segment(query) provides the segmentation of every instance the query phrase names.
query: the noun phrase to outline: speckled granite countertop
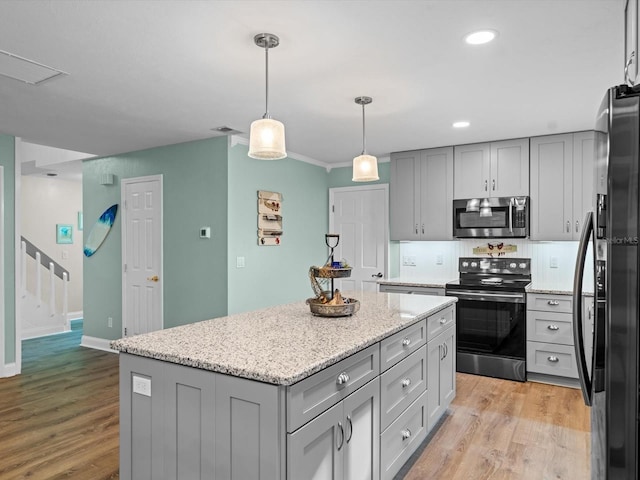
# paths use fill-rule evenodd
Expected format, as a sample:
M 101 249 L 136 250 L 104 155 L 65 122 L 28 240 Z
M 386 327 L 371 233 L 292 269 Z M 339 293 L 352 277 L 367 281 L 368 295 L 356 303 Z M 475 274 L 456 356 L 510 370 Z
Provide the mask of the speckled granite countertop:
M 291 385 L 359 351 L 455 302 L 453 297 L 374 293 L 342 294 L 360 300 L 360 310 L 351 317 L 326 318 L 313 316 L 304 302 L 300 302 L 233 315 L 117 340 L 111 343 L 111 348 L 122 352 L 279 385 Z
M 552 285 L 538 284 L 534 282 L 526 289 L 527 294 L 528 293 L 553 294 L 558 295 L 573 295 L 572 285 L 567 286 L 565 285 L 560 286 L 556 285 Z M 593 296 L 593 292 L 586 291 L 582 293 L 587 296 Z
M 379 284 L 400 286 L 417 287 L 440 288 L 445 288 L 446 283 L 453 280 L 451 279 L 447 280 L 437 279 L 429 279 L 396 277 L 378 280 L 377 283 Z

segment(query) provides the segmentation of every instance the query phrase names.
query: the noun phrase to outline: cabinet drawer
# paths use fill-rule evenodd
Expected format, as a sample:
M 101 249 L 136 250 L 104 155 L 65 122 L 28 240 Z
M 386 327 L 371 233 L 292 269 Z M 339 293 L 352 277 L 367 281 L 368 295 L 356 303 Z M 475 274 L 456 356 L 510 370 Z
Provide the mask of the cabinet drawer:
M 566 295 L 533 294 L 527 294 L 527 310 L 533 310 L 546 311 L 562 313 L 572 313 L 572 303 L 573 301 L 572 296 Z
M 379 345 L 375 344 L 342 360 L 335 364 L 287 388 L 287 431 L 292 432 L 309 421 L 371 380 L 379 375 Z
M 529 310 L 527 312 L 527 340 L 531 341 L 573 345 L 573 332 L 572 315 L 567 313 L 563 313 Z
M 437 336 L 455 322 L 455 304 L 445 309 L 432 315 L 427 318 L 427 339 L 430 340 Z
M 403 411 L 426 390 L 427 383 L 426 380 L 426 348 L 421 348 L 382 374 L 380 386 L 381 398 L 381 430 L 384 430 Z
M 411 354 L 422 346 L 426 344 L 426 320 L 422 320 L 404 329 L 385 339 L 380 342 L 380 371 L 383 372 Z
M 392 479 L 427 435 L 427 395 L 424 391 L 421 396 L 395 421 L 382 433 L 380 440 L 381 469 L 380 473 L 382 480 Z
M 379 284 L 379 292 L 393 293 L 414 294 L 418 294 L 438 296 L 445 296 L 445 288 L 416 286 L 400 285 Z
M 571 378 L 578 378 L 577 367 L 574 349 L 572 346 L 546 343 L 533 342 L 527 341 L 527 371 Z

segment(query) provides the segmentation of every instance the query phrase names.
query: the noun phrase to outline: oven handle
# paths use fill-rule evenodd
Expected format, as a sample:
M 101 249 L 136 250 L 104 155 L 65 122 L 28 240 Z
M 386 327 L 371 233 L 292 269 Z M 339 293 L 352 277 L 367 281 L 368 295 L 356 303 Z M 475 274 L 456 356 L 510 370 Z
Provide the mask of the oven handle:
M 517 293 L 513 294 L 503 293 L 497 294 L 491 293 L 469 292 L 463 292 L 448 290 L 445 295 L 454 296 L 462 300 L 479 300 L 494 301 L 508 303 L 525 303 L 525 295 Z

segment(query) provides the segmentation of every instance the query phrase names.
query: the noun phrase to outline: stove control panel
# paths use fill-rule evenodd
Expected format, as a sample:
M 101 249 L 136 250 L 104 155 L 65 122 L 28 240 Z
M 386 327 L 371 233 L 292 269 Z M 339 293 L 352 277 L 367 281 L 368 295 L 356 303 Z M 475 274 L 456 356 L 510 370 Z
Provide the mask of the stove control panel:
M 461 257 L 459 260 L 459 273 L 482 273 L 503 274 L 530 275 L 531 271 L 531 259 L 527 258 L 487 258 Z

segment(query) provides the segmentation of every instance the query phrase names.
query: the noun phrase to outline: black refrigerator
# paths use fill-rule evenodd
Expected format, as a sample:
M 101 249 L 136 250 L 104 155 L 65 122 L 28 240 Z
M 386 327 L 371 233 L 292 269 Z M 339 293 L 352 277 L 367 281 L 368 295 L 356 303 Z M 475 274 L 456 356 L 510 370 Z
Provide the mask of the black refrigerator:
M 638 343 L 639 303 L 640 292 L 638 242 L 640 234 L 640 170 L 639 166 L 640 136 L 640 91 L 623 85 L 609 89 L 601 105 L 596 119 L 595 158 L 595 194 L 593 209 L 587 216 L 578 250 L 574 283 L 574 338 L 581 388 L 586 405 L 591 406 L 591 480 L 638 480 L 637 452 L 638 448 L 639 386 Z M 584 292 L 593 292 L 594 316 L 582 311 Z M 593 276 L 585 274 L 585 264 L 592 264 Z M 583 278 L 593 278 L 593 284 L 583 285 Z

